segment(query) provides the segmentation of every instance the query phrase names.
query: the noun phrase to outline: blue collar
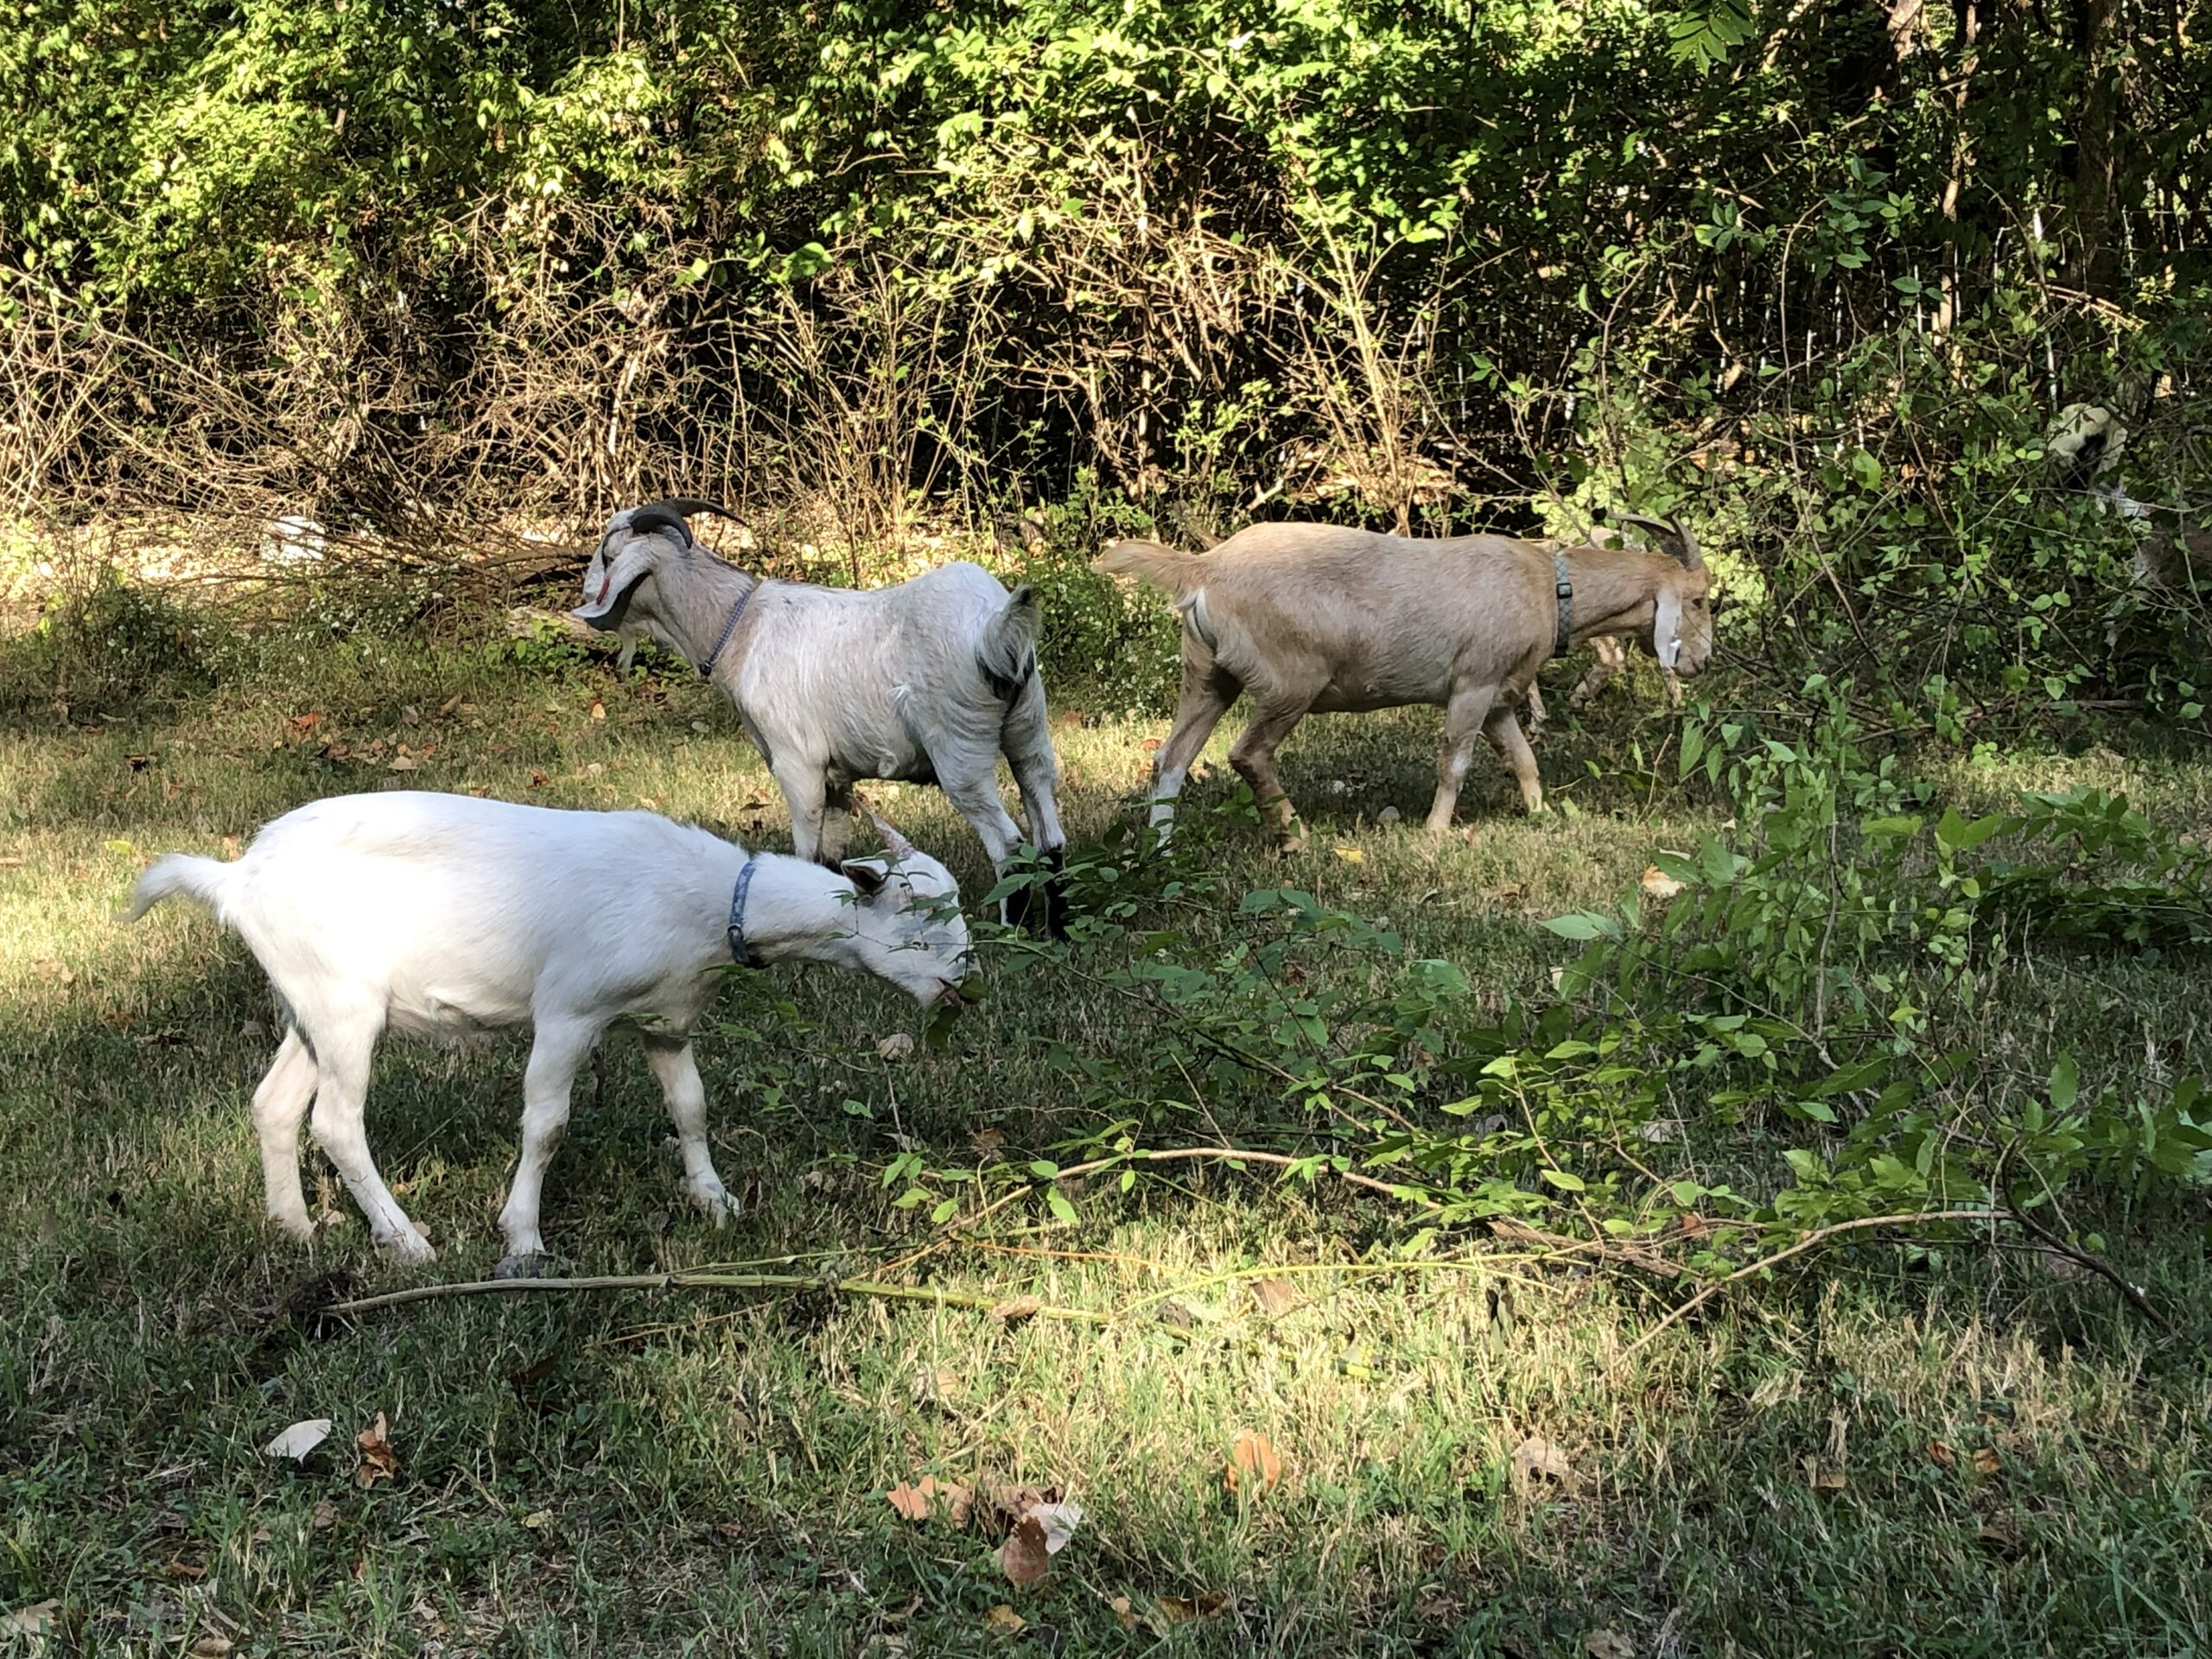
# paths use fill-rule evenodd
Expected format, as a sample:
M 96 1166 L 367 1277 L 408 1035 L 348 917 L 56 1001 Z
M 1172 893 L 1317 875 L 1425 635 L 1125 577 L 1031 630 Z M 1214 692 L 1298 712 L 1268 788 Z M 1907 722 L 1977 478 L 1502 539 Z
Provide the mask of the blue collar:
M 728 644 L 752 597 L 763 583 L 756 582 L 754 588 L 747 590 L 734 604 L 728 614 L 720 637 L 700 666 L 702 677 L 710 676 L 715 662 Z
M 1563 552 L 1555 550 L 1554 556 L 1557 616 L 1553 657 L 1557 658 L 1568 654 L 1572 632 L 1573 587 L 1568 576 Z
M 744 932 L 743 912 L 750 885 L 758 865 L 759 855 L 753 853 L 748 856 L 735 881 L 731 898 L 727 929 L 728 945 L 734 961 L 740 967 L 751 968 L 756 965 Z

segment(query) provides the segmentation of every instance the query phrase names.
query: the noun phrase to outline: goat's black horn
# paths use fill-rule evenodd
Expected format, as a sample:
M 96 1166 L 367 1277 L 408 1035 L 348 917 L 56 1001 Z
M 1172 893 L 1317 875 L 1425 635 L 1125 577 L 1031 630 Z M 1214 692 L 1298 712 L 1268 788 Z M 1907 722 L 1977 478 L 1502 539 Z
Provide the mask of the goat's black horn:
M 1614 511 L 1608 516 L 1622 525 L 1643 529 L 1655 537 L 1667 552 L 1687 569 L 1694 571 L 1704 569 L 1702 556 L 1694 537 L 1688 529 L 1673 518 L 1660 518 L 1636 513 Z
M 630 515 L 626 528 L 632 534 L 645 534 L 658 531 L 674 530 L 688 547 L 695 543 L 687 519 L 688 515 L 704 512 L 734 519 L 735 516 L 717 504 L 696 499 L 675 498 L 637 508 Z

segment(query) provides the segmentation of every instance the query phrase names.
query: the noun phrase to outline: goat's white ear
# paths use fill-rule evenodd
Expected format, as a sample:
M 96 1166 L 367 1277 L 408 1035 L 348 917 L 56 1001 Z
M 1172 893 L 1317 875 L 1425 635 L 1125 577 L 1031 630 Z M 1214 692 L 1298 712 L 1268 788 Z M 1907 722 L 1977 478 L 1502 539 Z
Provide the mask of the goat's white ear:
M 1662 667 L 1672 671 L 1675 666 L 1680 649 L 1681 609 L 1679 597 L 1669 589 L 1662 588 L 1657 595 L 1653 628 L 1653 652 Z
M 597 629 L 607 630 L 623 597 L 645 575 L 649 568 L 650 538 L 632 537 L 610 559 L 602 546 L 586 571 L 584 603 L 570 613 L 576 619 Z
M 889 868 L 880 860 L 848 860 L 840 865 L 841 873 L 853 883 L 862 899 L 872 899 L 882 891 L 889 879 Z

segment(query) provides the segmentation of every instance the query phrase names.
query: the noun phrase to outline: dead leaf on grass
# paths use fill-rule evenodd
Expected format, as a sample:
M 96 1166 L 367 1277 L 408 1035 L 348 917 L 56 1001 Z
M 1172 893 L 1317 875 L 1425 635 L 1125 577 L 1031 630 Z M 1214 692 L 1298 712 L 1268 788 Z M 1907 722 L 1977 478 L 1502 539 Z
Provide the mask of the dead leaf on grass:
M 1288 1279 L 1275 1275 L 1267 1275 L 1252 1281 L 1252 1289 L 1263 1311 L 1270 1314 L 1281 1314 L 1297 1305 L 1299 1298 L 1295 1287 Z
M 533 1530 L 543 1530 L 550 1525 L 553 1517 L 550 1510 L 538 1510 L 529 1513 L 523 1517 L 521 1523 L 524 1529 Z
M 986 1629 L 994 1634 L 1004 1637 L 1019 1636 L 1027 1628 L 1027 1622 L 1007 1605 L 999 1604 L 991 1607 L 985 1615 L 984 1623 Z
M 208 1635 L 195 1640 L 188 1651 L 194 1659 L 222 1659 L 232 1651 L 233 1644 L 230 1639 L 219 1635 Z
M 1275 1449 L 1268 1437 L 1249 1430 L 1240 1432 L 1234 1440 L 1224 1471 L 1224 1484 L 1230 1493 L 1248 1492 L 1255 1495 L 1274 1488 L 1281 1481 L 1281 1464 Z
M 313 1419 L 294 1423 L 276 1436 L 264 1449 L 264 1456 L 302 1461 L 327 1438 L 333 1427 L 331 1419 Z
M 1001 1569 L 1010 1581 L 1026 1588 L 1042 1581 L 1049 1569 L 1049 1557 L 1044 1525 L 1033 1514 L 1021 1518 L 995 1553 Z
M 1125 1630 L 1135 1630 L 1137 1627 L 1138 1620 L 1132 1604 L 1127 1596 L 1115 1596 L 1109 1605 Z
M 1817 1491 L 1840 1491 L 1847 1487 L 1847 1477 L 1842 1470 L 1824 1464 L 1817 1458 L 1809 1454 L 1801 1458 L 1801 1466 L 1809 1487 Z
M 1586 1633 L 1583 1643 L 1585 1649 L 1593 1659 L 1635 1659 L 1635 1649 L 1629 1640 L 1615 1631 L 1601 1629 Z
M 288 722 L 291 730 L 296 734 L 303 736 L 313 730 L 322 722 L 325 717 L 321 710 L 310 710 L 301 715 L 291 717 Z
M 1541 1482 L 1554 1483 L 1565 1493 L 1573 1494 L 1580 1484 L 1566 1453 L 1559 1446 L 1541 1436 L 1531 1436 L 1511 1452 L 1510 1461 L 1515 1473 L 1524 1487 L 1532 1487 Z
M 1192 1599 L 1161 1595 L 1157 1599 L 1161 1613 L 1169 1623 L 1174 1624 L 1217 1617 L 1227 1608 L 1228 1598 L 1224 1592 L 1213 1592 Z
M 588 706 L 588 715 L 590 719 L 595 721 L 604 721 L 607 718 L 606 710 L 601 698 L 594 696 Z
M 1999 1456 L 1994 1446 L 1984 1446 L 1976 1449 L 1974 1457 L 1974 1463 L 1976 1471 L 1985 1476 L 1993 1476 L 1999 1472 L 2000 1466 Z
M 912 1396 L 917 1405 L 943 1405 L 959 1390 L 959 1378 L 956 1373 L 944 1370 L 935 1370 L 925 1365 L 917 1368 L 911 1389 Z
M 334 1505 L 327 1499 L 318 1502 L 307 1523 L 309 1531 L 325 1531 L 335 1525 L 338 1516 Z
M 379 1479 L 393 1479 L 397 1472 L 398 1460 L 388 1440 L 388 1426 L 385 1414 L 380 1412 L 373 1426 L 356 1436 L 360 1459 L 353 1475 L 356 1484 L 365 1491 Z
M 908 1521 L 923 1522 L 938 1513 L 945 1516 L 956 1528 L 964 1528 L 969 1517 L 972 1498 L 969 1490 L 960 1483 L 938 1481 L 933 1476 L 925 1475 L 918 1482 L 910 1484 L 903 1481 L 887 1492 L 887 1499 L 897 1513 Z
M 972 1146 L 978 1154 L 987 1158 L 995 1156 L 1005 1144 L 1005 1135 L 998 1129 L 987 1128 L 975 1131 L 970 1137 Z
M 1940 1440 L 1931 1440 L 1927 1446 L 1928 1455 L 1938 1466 L 1948 1469 L 1953 1467 L 1955 1462 L 1955 1452 L 1948 1444 Z
M 887 1062 L 901 1060 L 912 1056 L 915 1046 L 913 1036 L 903 1031 L 891 1033 L 877 1042 L 876 1049 L 879 1058 Z
M 1647 868 L 1641 879 L 1642 890 L 1649 897 L 1662 902 L 1671 899 L 1685 890 L 1685 883 L 1667 875 L 1654 864 Z
M 0 1634 L 36 1636 L 50 1633 L 56 1628 L 60 1603 L 55 1599 L 46 1599 L 23 1607 L 0 1618 Z
M 1007 1299 L 989 1308 L 989 1316 L 1011 1327 L 1036 1315 L 1044 1306 L 1041 1299 L 1033 1294 Z

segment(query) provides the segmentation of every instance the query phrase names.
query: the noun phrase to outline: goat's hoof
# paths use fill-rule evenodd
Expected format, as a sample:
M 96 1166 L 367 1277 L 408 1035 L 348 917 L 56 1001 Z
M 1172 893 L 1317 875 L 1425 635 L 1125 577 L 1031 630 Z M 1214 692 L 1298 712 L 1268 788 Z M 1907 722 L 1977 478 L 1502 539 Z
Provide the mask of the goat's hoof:
M 426 1264 L 435 1260 L 435 1251 L 426 1238 L 411 1229 L 376 1240 L 378 1248 L 397 1262 L 414 1265 Z
M 738 1213 L 738 1205 L 734 1198 L 719 1183 L 711 1188 L 687 1188 L 687 1193 L 694 1205 L 719 1230 Z
M 543 1277 L 545 1258 L 543 1252 L 506 1255 L 499 1263 L 493 1273 L 495 1280 L 538 1279 Z

